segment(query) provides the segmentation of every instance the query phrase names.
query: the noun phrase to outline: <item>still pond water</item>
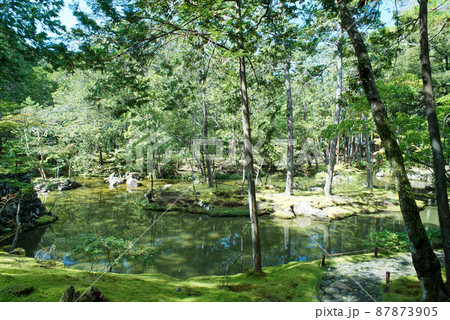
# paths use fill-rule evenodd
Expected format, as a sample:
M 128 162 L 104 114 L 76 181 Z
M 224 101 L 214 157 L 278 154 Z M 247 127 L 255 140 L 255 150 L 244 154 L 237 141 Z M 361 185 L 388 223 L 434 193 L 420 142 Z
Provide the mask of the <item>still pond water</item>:
M 154 253 L 145 263 L 128 257 L 121 258 L 111 271 L 125 273 L 162 273 L 181 278 L 200 275 L 221 274 L 232 274 L 247 271 L 252 265 L 252 254 L 249 218 L 214 218 L 203 215 L 179 213 L 167 213 L 161 217 L 162 212 L 154 212 L 142 209 L 138 203 L 143 197 L 146 186 L 130 191 L 123 187 L 111 190 L 99 179 L 77 179 L 83 184 L 81 188 L 61 193 L 51 192 L 40 196 L 49 209 L 56 198 L 63 196 L 56 203 L 53 210 L 60 218 L 56 223 L 22 235 L 18 245 L 25 248 L 28 256 L 35 256 L 45 259 L 55 259 L 61 261 L 67 266 L 90 270 L 104 270 L 107 264 L 106 253 L 101 253 L 90 258 L 74 251 L 74 244 L 83 234 L 93 234 L 105 237 L 112 236 L 119 238 L 136 238 L 148 229 L 138 243 L 145 248 L 154 249 Z M 259 218 L 263 266 L 272 266 L 294 261 L 309 260 L 319 258 L 323 253 L 320 247 L 327 249 L 331 254 L 366 249 L 362 240 L 370 231 L 384 229 L 392 231 L 403 231 L 403 222 L 400 214 L 389 214 L 351 217 L 347 219 L 329 223 L 306 220 L 302 221 L 303 229 L 290 220 L 282 220 L 264 216 Z M 437 213 L 435 207 L 428 207 L 422 213 L 422 219 L 427 228 L 438 228 Z

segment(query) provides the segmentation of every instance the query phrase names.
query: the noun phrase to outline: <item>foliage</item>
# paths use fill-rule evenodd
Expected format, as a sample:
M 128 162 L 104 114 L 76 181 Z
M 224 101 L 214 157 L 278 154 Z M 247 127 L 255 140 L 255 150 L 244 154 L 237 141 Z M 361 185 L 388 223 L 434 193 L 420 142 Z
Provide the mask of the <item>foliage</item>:
M 395 251 L 399 251 L 404 249 L 409 246 L 409 241 L 408 236 L 406 232 L 393 232 L 386 230 L 377 231 L 369 233 L 364 241 L 364 245 L 371 247 L 375 247 L 389 249 Z M 442 248 L 441 234 L 439 229 L 436 230 L 427 230 L 427 234 L 433 247 L 436 248 Z
M 83 234 L 73 240 L 73 247 L 72 254 L 86 257 L 91 261 L 99 258 L 105 258 L 106 254 L 106 261 L 110 271 L 113 262 L 120 257 L 126 257 L 137 260 L 147 266 L 151 265 L 152 260 L 152 256 L 154 252 L 151 248 L 140 246 L 132 245 L 132 241 L 112 236 L 105 237 L 92 234 Z

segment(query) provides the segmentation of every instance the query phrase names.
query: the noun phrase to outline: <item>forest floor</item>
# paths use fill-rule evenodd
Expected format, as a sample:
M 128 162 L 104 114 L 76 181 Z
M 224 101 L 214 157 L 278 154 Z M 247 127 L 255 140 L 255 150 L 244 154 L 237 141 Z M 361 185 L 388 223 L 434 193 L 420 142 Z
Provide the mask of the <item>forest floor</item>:
M 325 268 L 320 268 L 320 261 L 294 262 L 278 266 L 263 268 L 263 274 L 256 274 L 250 271 L 246 273 L 227 276 L 204 276 L 181 280 L 161 274 L 126 274 L 106 273 L 95 285 L 109 301 L 295 301 L 319 301 L 319 296 L 322 278 L 326 278 L 326 268 L 337 268 L 336 265 L 353 263 L 355 266 L 375 259 L 372 254 L 339 257 L 328 262 Z M 79 292 L 88 289 L 90 285 L 100 277 L 101 273 L 84 271 L 64 267 L 61 263 L 52 261 L 40 261 L 33 258 L 11 255 L 0 251 L 0 301 L 59 301 L 64 291 L 72 284 Z M 418 301 L 420 297 L 420 285 L 415 277 L 404 277 L 396 276 L 390 286 L 390 291 L 380 297 L 381 301 Z M 360 273 L 360 277 L 364 277 L 364 273 Z M 380 259 L 387 256 L 380 255 Z M 405 255 L 403 253 L 393 255 Z

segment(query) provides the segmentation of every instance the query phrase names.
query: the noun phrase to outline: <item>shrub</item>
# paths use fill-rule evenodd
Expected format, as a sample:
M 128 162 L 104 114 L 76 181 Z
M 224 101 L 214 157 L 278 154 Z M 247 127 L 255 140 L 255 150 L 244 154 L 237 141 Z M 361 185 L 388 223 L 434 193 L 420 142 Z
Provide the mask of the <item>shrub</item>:
M 409 240 L 408 236 L 406 232 L 391 232 L 387 230 L 380 230 L 382 231 L 372 232 L 368 234 L 363 242 L 365 246 L 371 247 L 386 248 L 390 248 L 393 250 L 398 251 L 409 246 Z M 435 248 L 442 248 L 441 234 L 439 229 L 435 229 L 431 230 L 427 230 L 427 234 L 434 249 Z
M 151 265 L 152 258 L 154 251 L 152 248 L 146 248 L 142 246 L 132 246 L 132 241 L 121 238 L 117 238 L 113 236 L 104 237 L 93 234 L 82 234 L 73 241 L 73 245 L 72 254 L 82 256 L 92 261 L 97 257 L 101 256 L 105 257 L 108 264 L 111 268 L 113 262 L 122 254 L 126 257 L 136 260 L 146 266 Z

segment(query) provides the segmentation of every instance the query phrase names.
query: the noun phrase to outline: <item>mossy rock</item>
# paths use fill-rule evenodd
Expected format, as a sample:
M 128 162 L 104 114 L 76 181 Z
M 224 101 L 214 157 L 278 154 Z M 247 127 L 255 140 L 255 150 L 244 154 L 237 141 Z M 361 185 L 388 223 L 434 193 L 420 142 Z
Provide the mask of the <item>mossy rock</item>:
M 26 256 L 26 250 L 22 248 L 16 248 L 10 252 L 10 254 L 20 256 Z
M 272 214 L 271 212 L 271 216 L 278 218 L 285 219 L 291 219 L 295 217 L 294 213 L 290 212 L 291 213 L 284 211 L 286 210 L 275 210 Z
M 42 225 L 46 225 L 54 222 L 58 220 L 58 217 L 53 215 L 44 215 L 40 217 L 36 220 L 36 225 L 38 226 Z

